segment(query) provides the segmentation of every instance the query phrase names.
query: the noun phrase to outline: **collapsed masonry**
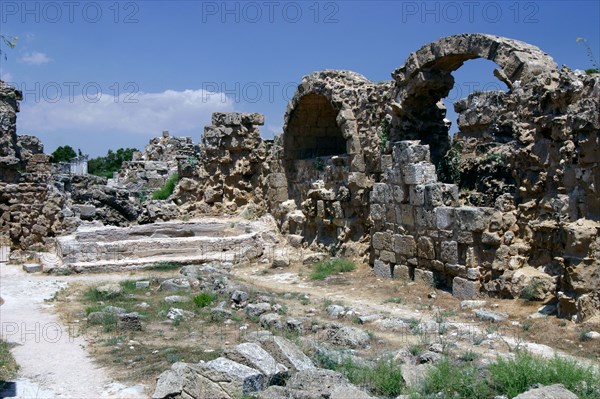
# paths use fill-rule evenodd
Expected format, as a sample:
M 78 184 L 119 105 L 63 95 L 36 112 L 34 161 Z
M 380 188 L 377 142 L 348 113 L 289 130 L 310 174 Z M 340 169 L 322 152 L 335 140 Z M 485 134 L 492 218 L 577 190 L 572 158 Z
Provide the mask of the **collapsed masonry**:
M 285 114 L 283 136 L 272 141 L 261 140 L 258 127 L 264 123 L 261 114 L 214 114 L 211 126 L 207 127 L 200 146 L 176 162 L 181 179 L 170 202 L 137 204 L 124 222 L 150 222 L 191 215 L 245 212 L 245 217 L 269 211 L 292 241 L 304 240 L 305 245 L 368 258 L 375 273 L 385 277 L 416 279 L 451 289 L 457 297 L 472 298 L 481 295 L 516 298 L 525 290 L 538 299 L 558 301 L 560 317 L 577 317 L 579 321 L 600 315 L 600 99 L 600 75 L 588 75 L 556 65 L 550 56 L 526 43 L 490 35 L 466 34 L 440 39 L 421 48 L 392 74 L 393 82 L 374 83 L 354 72 L 327 70 L 304 77 Z M 500 67 L 493 74 L 508 86 L 509 91 L 475 93 L 455 104 L 459 131 L 451 141 L 442 101 L 455 83 L 451 73 L 475 57 L 491 60 Z M 14 123 L 3 124 L 3 146 L 9 142 L 17 155 Z M 9 150 L 2 171 L 10 178 L 17 168 Z M 18 99 L 9 96 L 5 103 L 14 105 L 6 115 L 12 120 Z M 59 202 L 55 206 L 62 212 L 69 206 Z M 3 220 L 6 206 L 3 198 Z

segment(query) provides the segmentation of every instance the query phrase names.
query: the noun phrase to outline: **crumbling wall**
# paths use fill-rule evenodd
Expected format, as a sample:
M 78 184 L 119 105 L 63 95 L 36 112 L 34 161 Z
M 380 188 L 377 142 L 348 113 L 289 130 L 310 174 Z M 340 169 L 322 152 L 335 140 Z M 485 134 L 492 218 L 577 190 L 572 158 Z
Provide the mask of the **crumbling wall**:
M 380 126 L 385 123 L 385 105 L 391 84 L 386 82 L 377 84 L 354 72 L 326 70 L 309 75 L 304 77 L 286 112 L 282 139 L 283 145 L 280 161 L 281 171 L 270 180 L 270 189 L 275 192 L 277 200 L 272 206 L 272 211 L 278 220 L 283 231 L 290 234 L 301 235 L 308 244 L 318 244 L 348 251 L 356 249 L 354 245 L 343 245 L 350 242 L 356 243 L 368 235 L 368 194 L 373 181 L 372 176 L 379 172 L 379 157 L 386 140 Z
M 171 175 L 178 172 L 178 165 L 180 161 L 189 159 L 190 162 L 197 161 L 197 156 L 199 151 L 198 146 L 194 144 L 191 137 L 171 137 L 168 131 L 163 131 L 162 136 L 151 139 L 142 153 L 135 153 L 132 161 L 124 162 L 121 168 L 114 178 L 109 180 L 108 184 L 117 187 L 126 188 L 131 191 L 138 192 L 150 193 L 162 187 Z
M 559 71 L 552 59 L 537 48 L 517 41 L 488 35 L 457 35 L 429 44 L 410 56 L 404 66 L 395 71 L 394 101 L 389 105 L 393 151 L 390 159 L 382 158 L 386 171 L 371 193 L 371 216 L 374 222 L 372 239 L 374 271 L 380 275 L 424 279 L 433 284 L 449 286 L 461 298 L 487 295 L 516 298 L 527 288 L 528 294 L 542 300 L 558 300 L 560 316 L 582 320 L 598 314 L 600 281 L 598 168 L 600 77 L 574 73 L 565 67 Z M 439 99 L 447 94 L 454 82 L 450 74 L 466 60 L 478 57 L 490 59 L 500 66 L 494 74 L 508 85 L 509 92 L 475 93 L 454 105 L 459 117 L 459 132 L 451 145 Z M 456 184 L 440 184 L 436 178 L 440 173 Z M 430 147 L 402 140 L 417 138 Z M 438 170 L 428 161 L 429 150 Z
M 254 213 L 266 212 L 265 197 L 265 177 L 269 170 L 267 159 L 269 144 L 261 139 L 259 129 L 264 123 L 264 116 L 260 114 L 234 113 L 213 113 L 212 118 L 212 125 L 205 127 L 197 162 L 193 160 L 185 160 L 178 164 L 181 178 L 174 195 L 175 202 L 182 205 L 181 212 L 189 214 L 229 214 L 238 212 L 244 206 L 251 205 Z

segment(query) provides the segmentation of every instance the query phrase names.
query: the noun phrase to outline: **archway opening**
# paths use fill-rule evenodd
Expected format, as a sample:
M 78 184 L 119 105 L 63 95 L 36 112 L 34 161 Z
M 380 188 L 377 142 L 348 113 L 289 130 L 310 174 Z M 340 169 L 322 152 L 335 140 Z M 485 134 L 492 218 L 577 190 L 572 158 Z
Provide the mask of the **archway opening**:
M 325 96 L 314 94 L 308 94 L 303 97 L 291 114 L 284 137 L 284 150 L 288 159 L 308 159 L 327 156 L 346 154 L 346 143 L 341 130 L 336 121 L 337 112 Z

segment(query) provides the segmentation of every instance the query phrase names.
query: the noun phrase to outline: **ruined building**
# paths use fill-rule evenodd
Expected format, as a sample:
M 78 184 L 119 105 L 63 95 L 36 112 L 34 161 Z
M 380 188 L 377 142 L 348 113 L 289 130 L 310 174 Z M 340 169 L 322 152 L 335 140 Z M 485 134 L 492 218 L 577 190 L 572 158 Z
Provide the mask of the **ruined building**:
M 440 39 L 409 55 L 404 64 L 393 72 L 391 82 L 374 83 L 354 72 L 325 70 L 304 77 L 285 114 L 283 135 L 273 141 L 260 139 L 259 127 L 265 122 L 260 114 L 215 114 L 197 149 L 189 142 L 191 153 L 176 162 L 181 179 L 168 206 L 177 208 L 169 216 L 233 213 L 251 207 L 256 214 L 271 212 L 283 233 L 308 245 L 368 259 L 375 273 L 386 278 L 416 279 L 451 290 L 460 299 L 480 296 L 517 297 L 526 289 L 540 300 L 557 300 L 559 316 L 584 320 L 600 313 L 600 77 L 560 67 L 539 48 L 516 40 L 481 34 L 463 34 Z M 474 93 L 454 104 L 460 132 L 450 140 L 444 105 L 440 102 L 454 86 L 452 74 L 468 60 L 479 57 L 498 64 L 494 73 L 510 90 Z M 34 168 L 36 152 L 19 149 L 15 125 L 18 94 L 3 86 L 1 160 L 3 185 L 18 182 L 19 168 Z M 17 229 L 10 197 L 2 198 L 2 229 Z M 35 240 L 57 229 L 51 224 L 18 232 L 23 237 L 37 233 Z M 131 222 L 148 210 L 143 203 L 123 220 Z M 56 200 L 47 216 L 65 211 L 65 204 Z M 43 185 L 31 183 L 42 197 L 50 195 Z

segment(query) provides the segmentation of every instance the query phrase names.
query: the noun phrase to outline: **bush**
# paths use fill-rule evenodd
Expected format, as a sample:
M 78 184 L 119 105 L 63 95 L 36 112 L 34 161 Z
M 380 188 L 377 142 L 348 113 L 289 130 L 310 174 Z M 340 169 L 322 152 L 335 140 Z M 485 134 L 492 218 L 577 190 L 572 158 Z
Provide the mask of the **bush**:
M 340 273 L 352 271 L 357 267 L 352 261 L 342 258 L 337 258 L 319 262 L 312 266 L 314 267 L 309 277 L 313 280 L 323 280 L 327 277 L 335 273 Z
M 425 394 L 437 394 L 439 391 L 444 393 L 443 397 L 448 398 L 457 397 L 463 399 L 485 399 L 494 396 L 491 390 L 482 376 L 483 372 L 479 370 L 474 366 L 469 364 L 453 364 L 449 359 L 445 359 L 430 370 L 426 377 L 423 390 Z
M 3 387 L 3 382 L 8 381 L 16 377 L 19 367 L 12 355 L 10 351 L 10 347 L 8 343 L 0 340 L 0 391 Z
M 535 356 L 525 351 L 518 351 L 514 359 L 507 359 L 499 358 L 489 366 L 490 378 L 492 384 L 498 393 L 513 397 L 527 390 L 534 384 L 550 385 L 555 384 L 562 384 L 582 399 L 600 398 L 600 376 L 591 366 L 585 367 L 572 360 L 561 358 L 556 356 L 550 360 Z
M 401 372 L 401 366 L 392 358 L 388 356 L 378 359 L 372 367 L 357 364 L 351 357 L 346 357 L 340 364 L 326 355 L 320 354 L 316 360 L 316 364 L 321 367 L 336 371 L 342 374 L 353 384 L 366 387 L 373 394 L 385 397 L 395 397 L 401 394 L 404 387 L 404 382 Z
M 165 200 L 170 197 L 173 193 L 176 185 L 179 180 L 179 176 L 178 173 L 175 173 L 167 180 L 162 188 L 152 194 L 153 199 L 158 200 Z
M 113 173 L 119 171 L 123 162 L 131 161 L 134 153 L 138 150 L 134 148 L 121 148 L 116 151 L 108 150 L 107 155 L 103 157 L 99 157 L 88 160 L 88 173 L 108 178 L 113 178 Z
M 202 292 L 194 297 L 194 302 L 196 306 L 202 308 L 206 307 L 210 305 L 215 301 L 216 297 L 213 293 Z
M 64 146 L 59 146 L 51 155 L 50 159 L 52 163 L 66 162 L 70 162 L 71 159 L 77 156 L 75 151 L 69 144 Z

